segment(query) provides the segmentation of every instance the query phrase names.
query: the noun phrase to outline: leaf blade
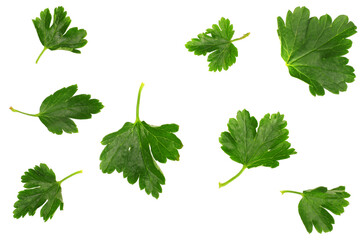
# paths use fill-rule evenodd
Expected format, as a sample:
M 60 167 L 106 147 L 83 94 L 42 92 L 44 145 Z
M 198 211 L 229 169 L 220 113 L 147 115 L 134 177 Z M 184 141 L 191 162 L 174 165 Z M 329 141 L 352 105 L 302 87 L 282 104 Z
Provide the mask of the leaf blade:
M 234 161 L 242 164 L 244 168 L 250 168 L 262 166 L 274 168 L 279 165 L 279 160 L 287 159 L 291 155 L 296 153 L 294 148 L 290 148 L 291 144 L 287 141 L 289 132 L 286 128 L 287 124 L 283 117 L 285 116 L 279 113 L 270 115 L 271 114 L 266 114 L 261 120 L 258 128 L 258 124 L 255 118 L 250 116 L 250 113 L 245 109 L 242 111 L 238 111 L 236 118 L 230 118 L 228 125 L 228 132 L 223 132 L 219 140 L 221 144 L 221 149 Z M 226 182 L 219 185 L 224 186 L 236 178 L 236 176 Z
M 56 181 L 56 177 L 53 171 L 45 164 L 41 164 L 33 169 L 29 169 L 22 177 L 22 181 L 24 185 L 25 190 L 20 191 L 18 195 L 18 201 L 14 205 L 15 209 L 13 212 L 13 216 L 18 219 L 26 215 L 33 216 L 38 208 L 43 206 L 40 215 L 44 221 L 51 219 L 58 208 L 59 207 L 63 208 L 63 201 L 62 197 L 60 184 Z
M 300 194 L 302 197 L 298 205 L 298 211 L 301 219 L 308 233 L 312 233 L 314 227 L 318 233 L 329 232 L 333 230 L 333 225 L 335 221 L 333 217 L 328 211 L 336 215 L 340 215 L 344 212 L 344 208 L 348 206 L 349 202 L 345 199 L 350 197 L 350 194 L 346 192 L 344 186 L 340 186 L 336 188 L 329 190 L 325 187 L 320 186 L 314 189 L 305 190 L 302 193 L 288 190 L 282 191 L 281 190 L 282 194 L 287 192 L 291 193 Z
M 162 191 L 161 185 L 165 185 L 165 178 L 156 161 L 164 163 L 168 160 L 179 160 L 179 150 L 183 146 L 181 140 L 174 134 L 179 128 L 177 124 L 166 124 L 159 126 L 153 126 L 139 120 L 139 114 L 137 114 L 137 120 L 133 123 L 129 122 L 125 123 L 121 129 L 105 136 L 101 142 L 105 147 L 100 155 L 100 168 L 102 172 L 110 174 L 116 170 L 119 173 L 123 172 L 123 177 L 131 184 L 135 184 L 138 180 L 140 190 L 144 189 L 147 194 L 157 198 Z M 140 89 L 137 104 L 137 112 L 139 112 Z
M 347 83 L 353 82 L 355 78 L 354 70 L 351 66 L 347 65 L 348 60 L 342 56 L 347 53 L 352 44 L 351 40 L 346 39 L 356 33 L 356 27 L 353 22 L 349 22 L 348 17 L 344 15 L 338 16 L 333 22 L 329 15 L 324 15 L 319 18 L 311 17 L 308 9 L 304 7 L 297 7 L 294 12 L 288 11 L 286 19 L 286 23 L 280 16 L 277 20 L 278 26 L 278 35 L 281 42 L 281 56 L 289 69 L 290 75 L 303 81 L 309 84 L 309 89 L 312 95 L 316 95 L 323 96 L 325 93 L 325 89 L 335 94 L 342 92 L 347 90 Z
M 60 89 L 43 100 L 38 114 L 27 114 L 17 110 L 10 108 L 13 111 L 32 116 L 38 117 L 41 122 L 45 125 L 50 132 L 60 135 L 64 132 L 69 133 L 77 133 L 78 129 L 76 125 L 72 119 L 88 119 L 92 118 L 92 114 L 98 114 L 104 106 L 99 100 L 95 99 L 91 99 L 91 96 L 87 94 L 74 95 L 78 89 L 77 85 L 71 85 L 71 86 Z
M 192 38 L 192 40 L 186 43 L 185 46 L 190 52 L 194 52 L 195 55 L 205 55 L 209 53 L 207 61 L 209 62 L 209 71 L 222 71 L 222 69 L 226 70 L 236 62 L 236 58 L 238 55 L 238 50 L 231 42 L 242 39 L 249 35 L 249 34 L 244 35 L 244 37 L 238 39 L 232 40 L 234 33 L 233 26 L 230 22 L 230 20 L 222 17 L 217 24 L 213 24 L 211 28 L 207 29 L 205 33 L 198 34 L 197 38 Z
M 68 29 L 71 23 L 71 20 L 64 8 L 60 6 L 54 9 L 53 20 L 52 25 L 50 25 L 52 17 L 48 8 L 40 13 L 40 18 L 36 18 L 32 20 L 35 28 L 37 32 L 39 39 L 44 47 L 44 49 L 37 59 L 36 64 L 41 56 L 46 49 L 55 50 L 64 50 L 69 51 L 75 53 L 81 53 L 79 49 L 83 47 L 87 44 L 87 40 L 85 38 L 87 34 L 86 30 L 75 27 Z

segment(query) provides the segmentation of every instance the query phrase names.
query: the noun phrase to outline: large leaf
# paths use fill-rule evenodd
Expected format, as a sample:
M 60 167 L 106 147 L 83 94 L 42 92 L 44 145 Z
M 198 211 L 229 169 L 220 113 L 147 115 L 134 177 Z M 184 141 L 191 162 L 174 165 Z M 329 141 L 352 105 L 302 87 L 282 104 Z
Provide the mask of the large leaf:
M 281 43 L 281 55 L 285 62 L 289 70 L 290 75 L 300 79 L 309 84 L 309 90 L 314 95 L 325 95 L 325 89 L 333 93 L 337 94 L 341 91 L 346 91 L 347 87 L 347 83 L 353 82 L 355 77 L 354 70 L 348 63 L 348 59 L 342 56 L 347 53 L 352 44 L 351 40 L 346 39 L 356 33 L 356 27 L 353 22 L 349 22 L 348 17 L 344 15 L 339 16 L 333 22 L 329 15 L 324 15 L 319 18 L 313 17 L 310 18 L 310 13 L 308 9 L 304 7 L 297 7 L 294 12 L 288 11 L 285 23 L 281 17 L 278 17 L 278 33 Z
M 178 149 L 182 149 L 182 142 L 178 139 L 174 133 L 178 131 L 179 127 L 175 124 L 166 124 L 158 127 L 150 125 L 139 119 L 139 108 L 140 96 L 143 85 L 142 84 L 139 91 L 137 107 L 137 118 L 135 123 L 127 122 L 119 131 L 109 134 L 103 138 L 102 143 L 105 147 L 100 156 L 100 167 L 103 173 L 121 172 L 131 185 L 139 181 L 140 190 L 145 189 L 147 194 L 151 194 L 157 199 L 162 191 L 161 185 L 165 184 L 165 177 L 155 161 L 166 163 L 167 159 L 174 160 L 179 160 L 179 154 Z

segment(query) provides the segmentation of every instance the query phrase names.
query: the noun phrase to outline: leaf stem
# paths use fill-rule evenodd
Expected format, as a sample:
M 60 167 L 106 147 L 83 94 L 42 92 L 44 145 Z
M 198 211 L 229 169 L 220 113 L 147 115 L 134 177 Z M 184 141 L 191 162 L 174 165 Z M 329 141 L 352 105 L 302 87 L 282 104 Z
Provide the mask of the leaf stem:
M 285 193 L 291 193 L 298 194 L 302 196 L 303 196 L 303 193 L 289 190 L 283 190 L 279 192 L 283 193 L 281 194 L 283 195 Z
M 242 36 L 242 37 L 234 39 L 235 40 L 231 40 L 231 42 L 232 42 L 236 41 L 241 40 L 249 36 L 250 34 L 250 32 L 247 33 Z
M 57 182 L 60 184 L 67 179 L 75 175 L 84 172 L 81 170 L 76 172 L 75 172 L 64 178 L 60 181 Z
M 138 94 L 138 96 L 136 110 L 136 121 L 134 122 L 140 122 L 139 114 L 139 110 L 140 102 L 141 92 L 144 86 L 144 83 L 141 83 Z
M 36 65 L 37 64 L 40 58 L 47 49 L 47 47 L 44 47 L 42 51 L 38 57 L 36 61 Z
M 242 174 L 243 172 L 247 167 L 246 165 L 243 165 L 243 168 L 233 177 L 227 181 L 223 183 L 220 183 L 219 181 L 219 188 L 226 186 L 228 184 L 234 180 Z
M 16 112 L 26 115 L 30 116 L 37 117 L 40 115 L 38 114 L 30 114 L 17 110 L 12 107 L 9 108 L 9 109 L 14 112 Z

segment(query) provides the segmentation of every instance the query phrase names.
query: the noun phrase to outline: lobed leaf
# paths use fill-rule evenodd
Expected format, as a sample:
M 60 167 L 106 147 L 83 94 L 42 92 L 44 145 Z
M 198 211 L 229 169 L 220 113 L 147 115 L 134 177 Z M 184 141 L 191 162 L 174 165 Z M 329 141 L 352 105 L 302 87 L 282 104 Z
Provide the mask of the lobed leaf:
M 355 78 L 354 70 L 351 66 L 347 65 L 349 60 L 343 56 L 347 53 L 352 44 L 351 40 L 346 39 L 356 33 L 356 27 L 353 22 L 349 22 L 348 17 L 344 15 L 339 16 L 333 22 L 329 15 L 324 15 L 319 18 L 313 17 L 310 18 L 310 13 L 308 9 L 304 7 L 297 7 L 294 12 L 288 11 L 285 23 L 281 17 L 278 17 L 278 33 L 281 43 L 281 55 L 285 62 L 289 70 L 290 75 L 299 79 L 309 84 L 309 89 L 312 95 L 316 95 L 323 96 L 325 93 L 325 89 L 333 93 L 338 94 L 347 89 L 347 83 L 353 82 Z
M 214 24 L 211 28 L 207 29 L 205 33 L 200 33 L 197 37 L 186 43 L 186 48 L 190 51 L 195 53 L 195 55 L 204 55 L 210 53 L 208 57 L 209 67 L 209 71 L 222 71 L 222 69 L 226 70 L 236 62 L 236 58 L 238 55 L 238 51 L 236 47 L 231 43 L 235 41 L 242 39 L 249 35 L 248 33 L 241 38 L 232 40 L 234 34 L 233 25 L 231 24 L 229 19 L 221 18 L 218 25 Z

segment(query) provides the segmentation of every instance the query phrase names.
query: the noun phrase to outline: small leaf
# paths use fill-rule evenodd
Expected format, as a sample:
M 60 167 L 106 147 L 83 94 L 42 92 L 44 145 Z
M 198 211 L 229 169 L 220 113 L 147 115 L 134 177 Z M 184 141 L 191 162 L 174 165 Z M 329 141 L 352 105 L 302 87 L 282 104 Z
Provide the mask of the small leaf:
M 305 226 L 306 230 L 310 233 L 312 232 L 314 226 L 318 233 L 322 233 L 322 231 L 329 232 L 333 230 L 333 226 L 332 226 L 335 222 L 332 216 L 327 210 L 331 211 L 334 214 L 339 215 L 344 212 L 344 207 L 348 206 L 349 202 L 344 198 L 349 198 L 350 194 L 345 191 L 345 186 L 341 186 L 336 188 L 329 190 L 325 187 L 320 187 L 313 189 L 307 190 L 302 193 L 297 192 L 288 190 L 281 191 L 283 195 L 285 192 L 292 193 L 300 194 L 302 198 L 299 203 L 298 208 L 300 216 Z
M 68 178 L 72 176 L 82 172 L 82 171 L 75 172 L 62 180 L 57 182 L 56 177 L 52 169 L 48 168 L 47 164 L 40 164 L 39 166 L 35 166 L 34 169 L 29 169 L 21 178 L 24 185 L 25 190 L 20 191 L 18 195 L 18 201 L 14 205 L 15 209 L 13 212 L 13 216 L 18 219 L 26 215 L 33 216 L 38 208 L 42 207 L 40 212 L 40 216 L 46 221 L 52 218 L 57 209 L 63 210 L 64 205 L 61 191 L 61 183 Z
M 85 39 L 87 32 L 83 29 L 79 29 L 76 27 L 71 28 L 66 32 L 71 22 L 70 17 L 66 17 L 67 13 L 63 7 L 58 7 L 54 9 L 53 23 L 50 25 L 52 17 L 48 8 L 40 13 L 40 18 L 33 19 L 33 23 L 36 30 L 39 38 L 44 48 L 38 58 L 36 62 L 37 64 L 44 51 L 48 49 L 53 50 L 65 50 L 70 51 L 74 53 L 81 53 L 77 48 L 81 48 L 87 44 L 87 40 Z
M 208 53 L 210 53 L 208 57 L 209 67 L 209 71 L 222 71 L 222 69 L 226 70 L 236 62 L 236 58 L 238 55 L 238 51 L 236 47 L 232 43 L 232 42 L 243 39 L 249 35 L 249 33 L 245 34 L 243 37 L 232 40 L 234 34 L 233 25 L 231 24 L 229 19 L 221 18 L 218 25 L 214 24 L 211 28 L 206 30 L 206 32 L 198 35 L 198 38 L 194 38 L 185 45 L 188 50 L 195 53 L 195 55 L 204 55 L 204 56 Z
M 63 88 L 57 91 L 53 94 L 46 98 L 42 103 L 40 107 L 40 112 L 37 114 L 30 114 L 19 111 L 11 107 L 9 108 L 14 112 L 18 112 L 29 116 L 38 117 L 43 124 L 47 127 L 50 132 L 60 135 L 64 132 L 69 133 L 77 133 L 78 131 L 76 124 L 70 119 L 90 119 L 93 114 L 99 113 L 103 106 L 99 100 L 95 99 L 91 99 L 90 95 L 83 94 L 74 96 L 77 90 L 77 85 L 73 85 L 66 88 Z

